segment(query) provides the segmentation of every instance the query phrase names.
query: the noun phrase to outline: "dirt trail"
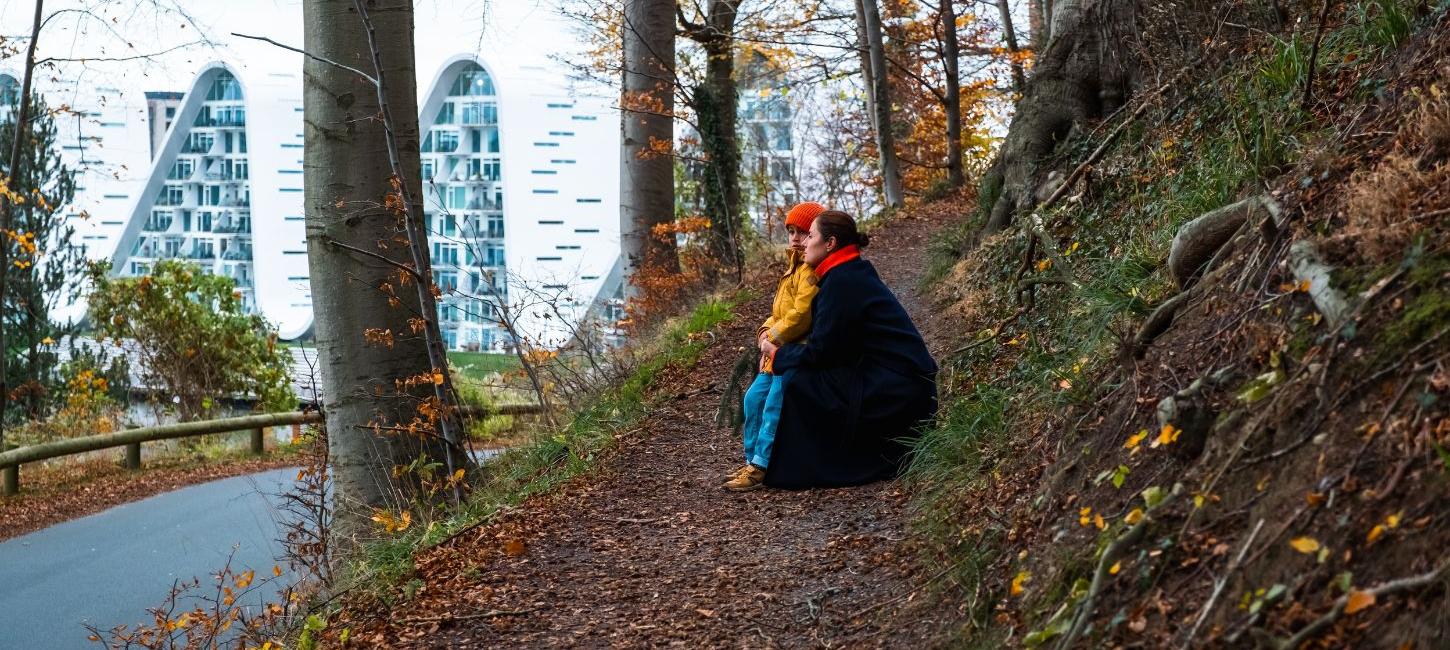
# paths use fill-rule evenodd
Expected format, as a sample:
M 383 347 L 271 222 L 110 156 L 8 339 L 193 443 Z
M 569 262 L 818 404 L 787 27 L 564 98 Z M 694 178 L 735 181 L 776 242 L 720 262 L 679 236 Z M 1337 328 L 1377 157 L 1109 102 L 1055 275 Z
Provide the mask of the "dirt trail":
M 906 496 L 896 482 L 843 490 L 726 492 L 719 488 L 721 477 L 741 464 L 738 438 L 714 425 L 715 408 L 730 367 L 768 309 L 768 294 L 745 307 L 693 370 L 661 382 L 669 394 L 688 397 L 669 399 L 618 445 L 621 450 L 594 475 L 569 484 L 556 493 L 531 500 L 504 517 L 418 559 L 422 587 L 412 600 L 351 629 L 353 640 L 395 647 L 635 647 L 677 644 L 692 647 L 839 647 L 932 645 L 942 630 L 924 604 L 913 550 L 906 545 Z M 879 230 L 867 254 L 920 323 L 928 302 L 915 295 L 929 239 L 942 226 L 943 216 L 899 220 Z

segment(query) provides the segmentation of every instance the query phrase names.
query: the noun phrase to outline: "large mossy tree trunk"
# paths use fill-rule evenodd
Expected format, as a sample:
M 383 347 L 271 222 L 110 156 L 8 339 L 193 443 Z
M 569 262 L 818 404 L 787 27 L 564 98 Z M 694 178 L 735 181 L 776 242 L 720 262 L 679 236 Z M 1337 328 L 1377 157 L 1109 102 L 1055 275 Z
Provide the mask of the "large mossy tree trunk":
M 675 2 L 671 0 L 627 0 L 624 4 L 622 36 L 623 56 L 621 100 L 621 245 L 626 274 L 632 274 L 636 268 L 647 267 L 669 273 L 677 273 L 680 267 L 674 239 L 651 236 L 654 226 L 671 222 L 674 217 L 673 123 L 675 76 Z
M 741 154 L 737 129 L 738 95 L 735 71 L 734 31 L 740 0 L 711 0 L 702 24 L 687 24 L 684 34 L 701 45 L 707 56 L 704 80 L 693 89 L 691 95 L 705 161 L 701 181 L 707 213 L 710 220 L 710 246 L 715 259 L 722 265 L 733 269 L 738 278 L 743 271 L 742 229 L 744 225 L 741 202 L 740 171 Z
M 450 449 L 423 413 L 438 379 L 416 319 L 433 319 L 435 314 L 420 314 L 409 269 L 412 263 L 390 160 L 376 87 L 357 73 L 309 58 L 304 63 L 305 170 L 304 181 L 310 280 L 334 493 L 335 529 L 331 536 L 344 548 L 371 536 L 370 517 L 375 510 L 403 508 L 415 498 L 417 481 L 394 480 L 393 469 L 423 458 L 442 465 Z M 374 0 L 369 11 L 377 27 L 377 44 L 387 83 L 386 93 L 408 197 L 421 197 L 412 3 L 407 0 Z M 304 5 L 305 49 L 313 55 L 364 71 L 374 70 L 366 29 L 351 0 L 305 0 Z M 424 207 L 419 203 L 409 212 L 421 221 Z M 466 466 L 466 459 L 455 458 L 454 466 Z M 431 277 L 425 263 L 419 275 Z
M 1135 0 L 1101 0 L 1094 3 L 1057 1 L 1048 18 L 1051 26 L 1049 42 L 1037 61 L 994 164 L 983 180 L 983 195 L 992 200 L 984 232 L 991 234 L 1009 226 L 1015 217 L 1034 208 L 1034 188 L 1039 179 L 1039 167 L 1073 131 L 1074 127 L 1106 116 L 1125 103 L 1139 83 L 1140 63 L 1132 52 L 1139 35 L 1139 3 Z

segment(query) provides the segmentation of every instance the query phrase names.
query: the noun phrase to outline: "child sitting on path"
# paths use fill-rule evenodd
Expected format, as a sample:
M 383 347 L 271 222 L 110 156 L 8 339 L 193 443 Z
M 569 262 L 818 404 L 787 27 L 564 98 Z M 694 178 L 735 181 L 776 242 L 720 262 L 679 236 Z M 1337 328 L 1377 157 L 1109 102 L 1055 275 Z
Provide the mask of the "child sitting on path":
M 804 339 L 811 329 L 810 307 L 817 290 L 817 279 L 803 257 L 804 240 L 816 216 L 825 211 L 825 207 L 812 201 L 795 205 L 787 214 L 785 220 L 789 243 L 787 254 L 787 268 L 778 285 L 770 316 L 758 330 L 757 342 L 762 351 L 759 374 L 744 395 L 744 414 L 743 439 L 746 464 L 731 476 L 724 487 L 732 491 L 746 491 L 762 487 L 782 407 L 784 385 L 791 374 L 775 375 L 770 366 L 770 351 L 777 347 Z

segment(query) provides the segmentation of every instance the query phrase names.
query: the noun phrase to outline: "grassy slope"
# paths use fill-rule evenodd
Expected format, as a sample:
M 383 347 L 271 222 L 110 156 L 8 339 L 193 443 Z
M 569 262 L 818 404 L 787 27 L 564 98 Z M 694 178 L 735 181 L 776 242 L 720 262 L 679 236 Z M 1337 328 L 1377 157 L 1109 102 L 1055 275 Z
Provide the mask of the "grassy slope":
M 1082 643 L 1138 643 L 1157 647 L 1195 635 L 1195 643 L 1248 643 L 1251 628 L 1283 637 L 1326 611 L 1343 588 L 1426 571 L 1425 555 L 1448 535 L 1433 505 L 1450 487 L 1430 444 L 1413 442 L 1416 427 L 1428 427 L 1445 413 L 1432 385 L 1393 369 L 1432 359 L 1444 344 L 1409 350 L 1430 338 L 1447 316 L 1445 223 L 1371 226 L 1346 215 L 1343 204 L 1394 179 L 1362 180 L 1392 149 L 1409 147 L 1425 168 L 1446 152 L 1425 151 L 1425 133 L 1403 133 L 1427 113 L 1415 94 L 1430 96 L 1450 80 L 1412 73 L 1415 54 L 1444 48 L 1443 12 L 1416 22 L 1410 2 L 1351 5 L 1347 23 L 1329 31 L 1321 55 L 1320 92 L 1331 99 L 1315 113 L 1298 107 L 1307 62 L 1306 39 L 1249 39 L 1231 67 L 1206 71 L 1190 94 L 1174 97 L 1129 131 L 1086 186 L 1082 199 L 1045 216 L 1081 290 L 1041 283 L 1025 316 L 1011 320 L 1024 241 L 1014 233 L 987 240 L 966 259 L 955 260 L 945 251 L 970 239 L 970 225 L 946 242 L 932 266 L 944 310 L 965 315 L 970 348 L 943 362 L 946 397 L 937 429 L 924 438 L 912 469 L 921 529 L 934 562 L 947 568 L 966 616 L 959 641 L 974 647 L 1058 643 L 1084 602 L 1103 550 L 1128 529 L 1146 503 L 1139 493 L 1182 485 L 1183 495 L 1157 512 L 1106 578 Z M 1164 338 L 1141 360 L 1121 356 L 1119 341 L 1132 335 L 1153 307 L 1178 291 L 1163 263 L 1178 225 L 1266 186 L 1274 189 L 1296 220 L 1280 237 L 1241 237 Z M 1289 289 L 1280 261 L 1290 239 L 1317 239 L 1341 269 L 1335 279 L 1356 292 L 1394 274 L 1399 299 L 1361 316 L 1353 332 L 1331 331 L 1317 320 L 1307 296 Z M 1183 453 L 1171 443 L 1152 450 L 1157 400 L 1227 366 L 1227 381 L 1204 397 L 1220 424 L 1201 456 Z M 1382 607 L 1328 632 L 1329 638 L 1354 639 L 1370 621 L 1395 629 L 1392 638 L 1425 642 L 1446 614 L 1444 599 L 1427 598 L 1431 617 L 1414 619 Z M 1364 420 L 1384 412 L 1388 423 L 1403 417 L 1404 447 L 1362 445 Z M 1200 629 L 1190 632 L 1228 558 L 1245 546 L 1251 550 Z M 1286 542 L 1310 537 L 1332 551 L 1323 558 L 1296 552 Z M 1348 142 L 1341 137 L 1361 109 L 1358 130 L 1400 135 Z M 1414 531 L 1386 528 L 1370 543 L 1369 532 L 1395 514 L 1416 524 Z M 1022 276 L 1027 280 L 1057 280 L 1061 271 L 1037 262 Z M 1269 396 L 1239 397 L 1262 375 L 1269 375 Z M 1385 398 L 1411 383 L 1420 398 L 1387 405 Z M 1082 159 L 1097 141 L 1070 141 L 1068 160 Z M 1444 194 L 1405 208 L 1443 208 Z M 1148 431 L 1137 452 L 1123 447 L 1139 431 Z M 1354 390 L 1356 382 L 1383 370 L 1382 381 Z M 1268 523 L 1252 544 L 1248 535 L 1259 518 Z M 1390 254 L 1366 260 L 1370 243 Z M 1374 105 L 1385 95 L 1403 100 L 1388 107 Z M 1365 483 L 1394 494 L 1363 493 Z M 1314 422 L 1329 402 L 1333 414 Z

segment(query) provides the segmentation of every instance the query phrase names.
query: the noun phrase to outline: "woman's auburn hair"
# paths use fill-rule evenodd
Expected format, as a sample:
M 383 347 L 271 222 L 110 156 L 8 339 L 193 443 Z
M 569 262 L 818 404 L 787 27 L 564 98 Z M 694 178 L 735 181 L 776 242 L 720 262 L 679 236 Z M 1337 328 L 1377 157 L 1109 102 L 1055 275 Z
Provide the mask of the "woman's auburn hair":
M 826 241 L 834 236 L 839 247 L 854 245 L 860 248 L 866 248 L 869 244 L 869 236 L 859 231 L 855 219 L 845 212 L 837 210 L 828 210 L 817 216 L 815 222 L 819 227 L 821 237 Z

